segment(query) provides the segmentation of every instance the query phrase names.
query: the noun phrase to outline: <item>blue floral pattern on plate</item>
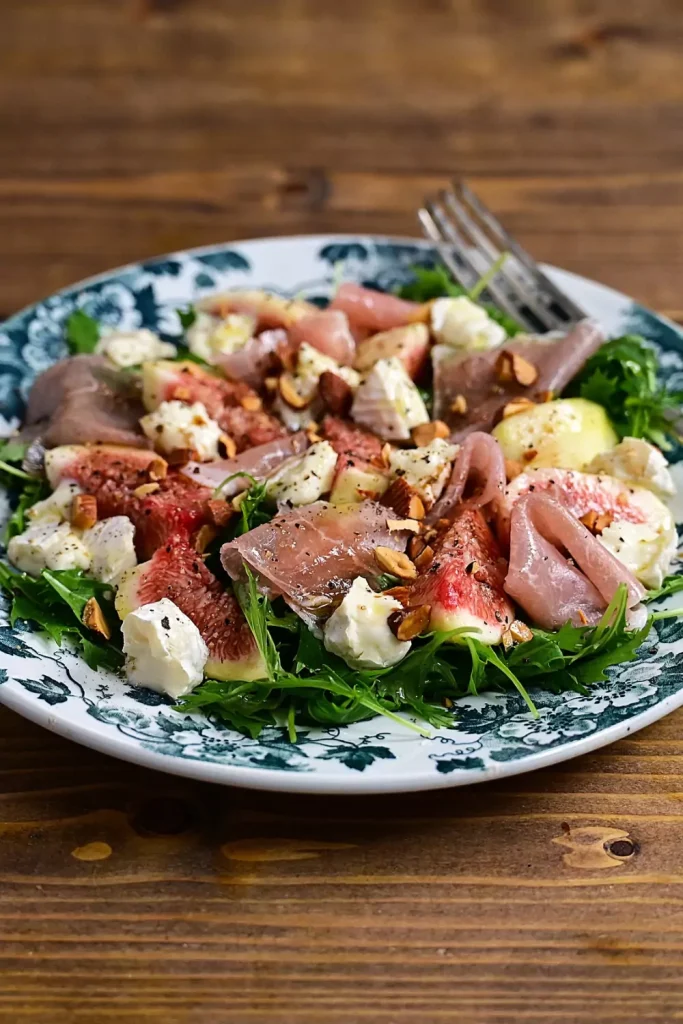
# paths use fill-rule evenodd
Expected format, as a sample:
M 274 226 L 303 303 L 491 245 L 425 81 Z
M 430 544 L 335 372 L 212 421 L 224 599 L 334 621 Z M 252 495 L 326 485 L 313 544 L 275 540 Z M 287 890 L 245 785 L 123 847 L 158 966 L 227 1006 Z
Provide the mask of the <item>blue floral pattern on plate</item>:
M 9 625 L 7 600 L 0 597 L 0 699 L 20 713 L 67 736 L 117 756 L 181 774 L 261 788 L 327 792 L 399 791 L 460 784 L 527 770 L 593 749 L 662 716 L 683 702 L 683 621 L 660 621 L 636 662 L 615 668 L 608 682 L 592 688 L 588 697 L 533 692 L 540 714 L 534 721 L 516 693 L 459 700 L 451 728 L 436 731 L 429 740 L 380 719 L 345 727 L 302 730 L 293 746 L 282 728 L 267 729 L 255 741 L 203 716 L 178 714 L 163 696 L 134 688 L 113 674 L 91 671 L 70 649 L 61 649 L 23 624 Z M 428 245 L 415 240 L 341 236 L 267 239 L 171 255 L 117 270 L 72 287 L 14 316 L 0 330 L 0 426 L 6 434 L 20 421 L 29 387 L 37 374 L 65 354 L 64 323 L 73 310 L 82 309 L 110 327 L 150 327 L 169 339 L 181 336 L 178 309 L 209 293 L 235 287 L 266 287 L 286 296 L 302 295 L 321 304 L 327 299 L 342 266 L 344 277 L 389 291 L 407 280 L 414 264 L 431 265 L 436 257 Z M 552 270 L 557 281 L 613 334 L 638 331 L 657 343 L 667 375 L 683 388 L 683 335 L 679 328 L 612 291 L 568 273 Z M 8 496 L 0 492 L 0 516 L 9 508 Z

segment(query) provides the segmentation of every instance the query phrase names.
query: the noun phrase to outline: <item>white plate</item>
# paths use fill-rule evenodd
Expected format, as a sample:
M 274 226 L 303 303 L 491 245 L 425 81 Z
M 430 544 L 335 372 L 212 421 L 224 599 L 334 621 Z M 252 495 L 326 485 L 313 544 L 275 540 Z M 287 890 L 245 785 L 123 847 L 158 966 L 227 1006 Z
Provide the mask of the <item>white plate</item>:
M 179 715 L 159 695 L 132 687 L 112 674 L 92 672 L 78 657 L 29 630 L 8 627 L 6 602 L 0 612 L 0 701 L 26 717 L 66 737 L 115 756 L 165 771 L 221 783 L 264 789 L 324 793 L 397 792 L 460 785 L 528 771 L 599 748 L 662 717 L 683 703 L 683 620 L 662 620 L 638 661 L 615 669 L 609 682 L 592 687 L 589 697 L 532 692 L 541 716 L 535 721 L 514 693 L 458 701 L 453 726 L 425 739 L 382 718 L 342 728 L 301 730 L 298 744 L 290 745 L 283 729 L 269 728 L 255 741 L 200 717 Z M 429 246 L 419 241 L 345 236 L 314 236 L 255 240 L 176 254 L 117 270 L 72 287 L 12 317 L 0 332 L 0 411 L 10 426 L 21 418 L 22 404 L 35 374 L 66 354 L 63 336 L 65 319 L 79 307 L 106 325 L 127 328 L 146 326 L 172 338 L 181 332 L 175 309 L 223 288 L 264 287 L 289 296 L 328 297 L 338 263 L 343 263 L 344 277 L 390 289 L 409 278 L 411 266 L 434 258 Z M 683 388 L 683 331 L 611 289 L 550 267 L 551 277 L 613 335 L 637 331 L 658 344 L 669 381 Z

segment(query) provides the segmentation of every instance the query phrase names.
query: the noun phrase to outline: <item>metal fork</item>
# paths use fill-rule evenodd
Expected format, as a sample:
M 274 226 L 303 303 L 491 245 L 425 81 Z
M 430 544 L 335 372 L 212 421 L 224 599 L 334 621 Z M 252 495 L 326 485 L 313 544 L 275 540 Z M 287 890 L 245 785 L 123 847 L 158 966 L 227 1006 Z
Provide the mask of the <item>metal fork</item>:
M 470 291 L 486 274 L 493 272 L 485 287 L 493 302 L 526 329 L 535 333 L 559 330 L 565 331 L 588 315 L 546 276 L 535 261 L 509 234 L 492 213 L 463 181 L 455 181 L 451 190 L 444 190 L 436 197 L 425 202 L 419 213 L 424 232 L 438 250 L 443 261 L 457 281 Z

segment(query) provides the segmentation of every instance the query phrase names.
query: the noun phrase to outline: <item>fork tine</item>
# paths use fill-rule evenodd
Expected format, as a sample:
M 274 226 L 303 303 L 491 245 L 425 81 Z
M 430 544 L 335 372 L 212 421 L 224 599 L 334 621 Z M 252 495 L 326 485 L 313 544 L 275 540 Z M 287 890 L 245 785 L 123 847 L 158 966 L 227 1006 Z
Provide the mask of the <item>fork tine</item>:
M 534 329 L 550 330 L 566 327 L 566 318 L 557 316 L 539 294 L 539 288 L 535 282 L 529 283 L 528 274 L 516 272 L 515 260 L 509 257 L 486 289 L 493 295 L 503 284 L 507 284 L 509 293 L 516 297 L 518 304 L 534 323 Z M 479 225 L 464 203 L 459 200 L 454 192 L 447 191 L 442 193 L 443 201 L 448 207 L 460 230 L 468 235 L 472 242 L 480 251 L 485 253 L 492 266 L 503 253 Z
M 464 238 L 443 206 L 437 201 L 430 201 L 420 212 L 420 218 L 430 237 L 436 244 L 442 258 L 458 281 L 470 290 L 490 267 L 490 261 L 484 256 Z M 527 329 L 534 331 L 538 330 L 538 324 L 530 320 L 520 308 L 520 304 L 497 284 L 491 283 L 487 288 L 498 307 Z M 455 259 L 456 252 L 459 260 L 463 262 L 466 268 L 465 275 Z
M 456 180 L 454 184 L 455 194 L 469 206 L 486 226 L 501 248 L 511 253 L 526 272 L 536 283 L 538 289 L 551 298 L 553 304 L 564 316 L 565 321 L 577 321 L 586 317 L 586 312 L 557 287 L 540 269 L 537 263 L 505 229 L 497 218 L 464 181 Z

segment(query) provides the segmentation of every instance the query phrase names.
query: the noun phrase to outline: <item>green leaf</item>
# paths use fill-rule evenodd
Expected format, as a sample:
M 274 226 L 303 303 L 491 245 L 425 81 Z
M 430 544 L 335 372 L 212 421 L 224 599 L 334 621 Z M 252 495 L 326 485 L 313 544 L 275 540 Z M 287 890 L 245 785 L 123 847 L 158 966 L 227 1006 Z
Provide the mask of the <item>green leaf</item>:
M 66 322 L 66 339 L 73 354 L 90 354 L 94 352 L 100 337 L 100 331 L 97 322 L 82 310 L 75 310 L 68 318 Z
M 427 268 L 417 266 L 412 269 L 413 281 L 400 287 L 397 293 L 400 297 L 415 302 L 424 303 L 440 297 L 454 297 L 467 296 L 473 299 L 477 298 L 490 279 L 488 274 L 483 276 L 470 292 L 453 280 L 447 270 L 442 266 Z M 491 303 L 480 303 L 492 319 L 504 328 L 510 338 L 520 332 L 521 326 L 510 316 Z
M 247 579 L 246 584 L 239 582 L 234 584 L 235 593 L 246 620 L 253 634 L 260 653 L 266 666 L 268 677 L 271 681 L 275 680 L 281 671 L 281 666 L 277 648 L 270 634 L 268 627 L 269 605 L 268 599 L 259 593 L 256 578 L 245 564 L 244 568 Z
M 683 574 L 678 575 L 670 575 L 666 577 L 660 587 L 649 591 L 645 597 L 643 602 L 648 603 L 666 597 L 683 590 Z
M 0 460 L 6 463 L 22 462 L 29 447 L 29 442 L 19 440 L 16 438 L 10 438 L 0 445 Z
M 26 511 L 38 501 L 46 497 L 50 493 L 50 489 L 46 481 L 40 480 L 32 480 L 25 483 L 23 488 L 19 495 L 16 505 L 6 525 L 3 536 L 5 546 L 12 537 L 24 531 L 26 527 Z
M 196 310 L 192 307 L 185 309 L 178 308 L 176 311 L 180 321 L 183 331 L 186 331 L 193 325 L 197 318 Z

